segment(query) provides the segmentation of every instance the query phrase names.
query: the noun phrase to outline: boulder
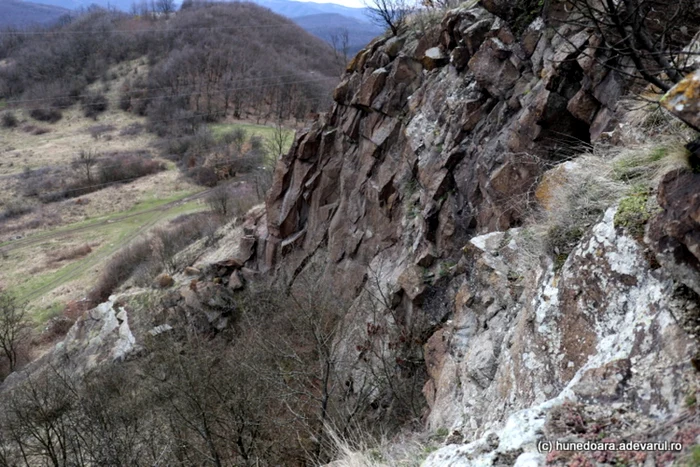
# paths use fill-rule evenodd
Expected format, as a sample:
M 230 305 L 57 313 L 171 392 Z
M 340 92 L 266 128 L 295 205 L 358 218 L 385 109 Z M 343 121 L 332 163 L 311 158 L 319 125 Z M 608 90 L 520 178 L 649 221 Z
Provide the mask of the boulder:
M 421 62 L 425 69 L 429 71 L 443 66 L 449 62 L 449 58 L 440 47 L 434 47 L 427 50 L 421 60 Z
M 491 38 L 485 42 L 469 61 L 469 69 L 474 73 L 477 83 L 488 91 L 492 95 L 503 98 L 507 96 L 514 86 L 520 75 L 519 71 L 510 59 L 512 53 L 511 49 L 505 44 L 497 38 Z
M 401 288 L 410 300 L 414 300 L 422 295 L 425 291 L 426 286 L 425 286 L 423 274 L 423 269 L 417 266 L 410 266 L 404 270 L 398 278 L 397 283 Z
M 228 282 L 228 287 L 232 290 L 239 290 L 245 287 L 238 271 L 234 271 L 231 275 Z
M 192 267 L 186 267 L 184 271 L 184 274 L 188 276 L 197 276 L 201 274 L 201 272 L 199 269 Z
M 647 232 L 647 238 L 659 261 L 676 279 L 700 294 L 700 174 L 690 172 L 674 171 L 667 174 L 660 183 L 657 199 L 663 211 L 650 220 Z
M 661 105 L 677 117 L 696 130 L 700 132 L 700 70 L 697 70 L 685 78 L 664 95 L 661 101 Z
M 175 283 L 173 279 L 169 274 L 164 273 L 159 275 L 155 278 L 155 283 L 157 287 L 162 288 L 166 288 L 171 286 Z

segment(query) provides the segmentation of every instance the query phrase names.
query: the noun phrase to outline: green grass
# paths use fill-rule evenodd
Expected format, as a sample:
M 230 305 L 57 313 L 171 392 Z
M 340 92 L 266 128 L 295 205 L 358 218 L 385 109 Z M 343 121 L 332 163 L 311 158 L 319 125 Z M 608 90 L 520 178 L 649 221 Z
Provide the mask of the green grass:
M 47 308 L 38 303 L 32 303 L 43 295 L 69 282 L 83 277 L 91 273 L 92 269 L 106 261 L 110 256 L 135 239 L 144 234 L 152 227 L 158 223 L 175 218 L 180 215 L 200 211 L 206 208 L 196 199 L 182 204 L 177 204 L 164 211 L 149 211 L 149 209 L 165 204 L 170 201 L 188 196 L 180 194 L 169 198 L 150 200 L 139 204 L 129 211 L 112 214 L 99 219 L 122 216 L 134 212 L 138 212 L 133 217 L 95 227 L 107 237 L 101 247 L 77 261 L 65 265 L 57 270 L 35 275 L 11 290 L 20 300 L 30 302 L 29 307 L 30 316 L 38 323 L 42 323 L 54 316 L 56 311 L 54 306 Z M 84 235 L 94 235 L 95 231 L 91 230 Z
M 28 239 L 40 239 L 43 237 L 48 237 L 78 228 L 88 227 L 94 225 L 98 228 L 97 224 L 110 221 L 110 220 L 119 218 L 126 215 L 131 215 L 157 208 L 171 202 L 188 197 L 199 191 L 192 190 L 161 198 L 154 196 L 144 201 L 138 203 L 128 210 L 90 218 L 49 231 L 43 232 L 25 238 Z M 175 212 L 179 209 L 182 213 L 193 212 L 182 208 L 183 205 L 178 205 L 170 208 L 167 212 Z M 191 201 L 183 204 L 189 208 L 192 208 L 196 201 Z M 11 244 L 12 241 L 0 242 L 0 247 Z
M 700 467 L 700 445 L 697 445 L 690 448 L 690 453 L 686 462 L 685 461 L 685 465 L 689 467 Z
M 254 135 L 262 137 L 264 139 L 268 139 L 272 138 L 275 130 L 274 126 L 259 125 L 244 123 L 215 123 L 208 126 L 213 135 L 217 140 L 222 138 L 226 134 L 234 129 L 239 128 L 245 130 L 248 135 Z M 286 130 L 288 136 L 288 147 L 284 150 L 289 150 L 293 141 L 294 130 Z

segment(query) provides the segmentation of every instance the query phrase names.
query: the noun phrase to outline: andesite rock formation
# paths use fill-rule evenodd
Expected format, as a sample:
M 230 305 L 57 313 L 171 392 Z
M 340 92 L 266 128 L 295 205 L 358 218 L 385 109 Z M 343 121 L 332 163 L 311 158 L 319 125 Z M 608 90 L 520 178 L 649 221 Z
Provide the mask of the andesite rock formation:
M 619 117 L 618 103 L 629 85 L 624 76 L 601 65 L 599 43 L 593 31 L 566 23 L 552 30 L 540 17 L 516 36 L 509 13 L 498 8 L 503 2 L 483 2 L 485 7 L 453 9 L 439 23 L 422 25 L 424 31 L 377 39 L 353 59 L 334 95 L 334 107 L 298 136 L 291 150 L 279 161 L 265 206 L 250 211 L 244 223 L 228 233 L 236 247 L 208 252 L 193 266 L 223 280 L 176 292 L 171 305 L 206 310 L 204 319 L 214 327 L 226 327 L 229 317 L 222 313 L 230 294 L 262 276 L 276 276 L 290 285 L 311 266 L 324 270 L 325 285 L 353 304 L 348 318 L 363 328 L 373 318 L 368 290 L 389 298 L 394 311 L 382 324 L 391 327 L 396 316 L 419 323 L 427 375 L 423 390 L 429 408 L 424 419 L 428 429 L 448 428 L 452 443 L 431 454 L 424 465 L 569 465 L 573 452 L 547 456 L 537 451 L 537 442 L 547 439 L 599 440 L 601 433 L 644 440 L 695 440 L 700 428 L 684 415 L 686 397 L 697 390 L 698 362 L 697 317 L 700 312 L 700 174 L 674 171 L 662 179 L 658 194 L 659 212 L 650 220 L 644 241 L 615 225 L 616 205 L 610 206 L 560 264 L 545 255 L 531 253 L 525 223 L 536 202 L 534 194 L 542 175 L 570 156 L 573 144 L 594 142 L 616 130 Z M 137 348 L 139 338 L 114 324 L 123 337 L 118 345 Z M 359 360 L 360 348 L 347 341 L 347 360 Z M 651 455 L 646 465 L 664 465 Z M 360 368 L 348 378 L 363 378 Z M 582 168 L 571 165 L 572 177 Z

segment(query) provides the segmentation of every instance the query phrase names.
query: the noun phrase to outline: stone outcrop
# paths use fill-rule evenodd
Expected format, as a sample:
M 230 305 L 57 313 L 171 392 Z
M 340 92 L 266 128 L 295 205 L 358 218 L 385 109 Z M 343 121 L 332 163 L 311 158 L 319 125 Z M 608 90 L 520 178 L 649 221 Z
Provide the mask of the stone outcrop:
M 561 163 L 574 144 L 594 141 L 615 124 L 617 104 L 627 85 L 625 76 L 599 65 L 600 40 L 588 29 L 565 23 L 554 34 L 540 17 L 523 26 L 520 6 L 532 3 L 491 0 L 479 7 L 451 10 L 442 21 L 421 31 L 375 40 L 352 60 L 334 95 L 333 108 L 298 135 L 290 151 L 278 163 L 265 206 L 252 209 L 241 224 L 224 233 L 215 249 L 199 244 L 196 263 L 174 279 L 163 301 L 166 316 L 181 316 L 205 332 L 217 333 L 236 320 L 235 294 L 262 276 L 273 276 L 290 288 L 311 267 L 322 270 L 323 285 L 350 303 L 346 319 L 354 330 L 339 343 L 350 383 L 368 377 L 356 362 L 367 360 L 365 340 L 381 330 L 413 323 L 410 355 L 400 354 L 394 341 L 383 349 L 400 368 L 403 359 L 421 357 L 425 362 L 424 395 L 428 408 L 423 419 L 430 430 L 449 429 L 450 442 L 427 459 L 426 466 L 515 465 L 526 466 L 569 461 L 567 456 L 547 458 L 537 452 L 537 443 L 546 437 L 599 435 L 594 426 L 612 426 L 622 438 L 628 426 L 656 427 L 682 410 L 687 396 L 696 392 L 697 339 L 678 316 L 698 313 L 700 257 L 698 175 L 689 171 L 668 173 L 659 189 L 660 212 L 649 223 L 646 238 L 657 254 L 650 254 L 638 239 L 615 227 L 615 205 L 589 227 L 562 265 L 531 249 L 532 233 L 521 227 L 536 200 L 548 210 L 552 188 L 579 176 L 580 162 Z M 151 336 L 172 331 L 177 323 L 156 319 Z M 377 305 L 391 310 L 378 319 Z M 686 421 L 688 433 L 699 428 Z
M 292 149 L 280 162 L 267 201 L 266 230 L 257 240 L 258 269 L 273 270 L 282 264 L 294 272 L 318 253 L 328 257 L 328 277 L 343 277 L 344 288 L 351 298 L 362 287 L 366 267 L 380 251 L 392 248 L 413 259 L 425 249 L 438 252 L 436 257 L 449 258 L 473 233 L 507 229 L 521 223 L 536 181 L 549 161 L 555 161 L 571 141 L 596 139 L 610 122 L 625 79 L 587 59 L 587 55 L 598 44 L 591 32 L 566 25 L 553 37 L 536 21 L 528 30 L 524 41 L 516 37 L 506 23 L 482 8 L 454 10 L 421 38 L 409 32 L 397 38 L 379 38 L 356 56 L 334 94 L 336 103 L 331 112 L 299 135 Z
M 680 296 L 670 274 L 650 268 L 642 245 L 615 228 L 613 207 L 574 250 L 558 273 L 548 264 L 535 265 L 528 255 L 527 238 L 520 228 L 476 237 L 469 241 L 470 274 L 455 279 L 460 286 L 451 320 L 442 328 L 437 348 L 432 338 L 427 344 L 427 352 L 437 363 L 439 378 L 427 388 L 431 411 L 428 421 L 434 427 L 459 427 L 473 442 L 463 446 L 449 446 L 434 453 L 425 465 L 468 466 L 481 455 L 480 465 L 497 465 L 497 456 L 518 451 L 523 461 L 537 455 L 537 442 L 547 440 L 543 427 L 564 404 L 583 404 L 593 407 L 615 407 L 648 421 L 682 411 L 688 393 L 693 393 L 696 382 L 691 359 L 697 351 L 697 340 L 683 330 L 676 319 L 678 311 L 695 307 L 693 296 Z M 477 452 L 488 433 L 498 433 L 501 439 L 495 448 Z M 534 465 L 540 465 L 545 459 L 541 456 Z
M 700 70 L 696 70 L 671 89 L 661 100 L 662 105 L 673 114 L 698 131 L 700 131 Z
M 613 404 L 652 424 L 682 410 L 686 395 L 696 390 L 692 363 L 698 343 L 675 319 L 677 310 L 693 310 L 698 297 L 684 292 L 669 268 L 658 269 L 643 246 L 614 226 L 614 207 L 592 228 L 561 267 L 528 252 L 527 237 L 519 228 L 536 197 L 536 187 L 546 168 L 556 165 L 572 143 L 595 141 L 616 124 L 616 105 L 626 88 L 626 77 L 599 65 L 600 40 L 589 30 L 564 23 L 553 35 L 538 18 L 516 35 L 509 2 L 482 2 L 488 8 L 456 9 L 425 34 L 377 39 L 353 59 L 334 95 L 335 107 L 301 134 L 277 167 L 264 218 L 256 225 L 256 252 L 247 266 L 292 281 L 311 264 L 324 267 L 327 286 L 353 303 L 349 317 L 359 327 L 396 325 L 390 320 L 376 324 L 366 295 L 386 297 L 396 316 L 420 317 L 427 376 L 424 393 L 430 409 L 425 421 L 430 429 L 448 428 L 463 435 L 465 444 L 454 443 L 431 456 L 426 465 L 539 465 L 545 460 L 536 451 L 536 444 L 562 404 L 582 404 L 590 408 Z M 687 233 L 695 226 L 662 221 L 663 233 L 693 256 Z M 347 341 L 347 360 L 361 360 L 363 346 Z M 667 213 L 681 209 L 681 203 L 660 200 Z M 578 165 L 569 164 L 565 176 L 577 177 Z
M 614 206 L 583 238 L 561 268 L 528 251 L 528 238 L 519 227 L 539 194 L 535 189 L 546 169 L 557 164 L 572 142 L 593 142 L 616 124 L 616 103 L 626 90 L 626 78 L 595 61 L 601 41 L 589 30 L 564 23 L 553 35 L 538 18 L 516 35 L 510 2 L 492 2 L 476 8 L 450 10 L 440 24 L 419 36 L 409 32 L 394 38 L 378 38 L 354 58 L 334 95 L 334 108 L 301 134 L 277 166 L 264 214 L 249 229 L 255 235 L 254 250 L 244 267 L 293 281 L 311 264 L 322 266 L 327 286 L 353 303 L 349 317 L 360 329 L 396 325 L 391 320 L 376 324 L 367 296 L 385 296 L 396 316 L 419 317 L 427 376 L 423 392 L 430 408 L 425 420 L 430 429 L 448 428 L 465 438 L 431 455 L 426 465 L 467 465 L 486 452 L 482 465 L 538 465 L 545 459 L 535 451 L 543 429 L 564 403 L 595 407 L 612 404 L 653 423 L 681 410 L 687 393 L 694 391 L 692 360 L 698 343 L 675 320 L 674 310 L 690 310 L 698 297 L 681 291 L 671 270 L 651 264 L 646 249 L 614 226 Z M 697 259 L 690 241 L 693 199 L 685 199 L 669 178 L 662 193 L 674 193 L 660 203 L 668 215 L 684 208 L 683 222 L 658 221 L 667 244 Z M 543 178 L 551 184 L 576 175 L 579 165 L 572 164 Z M 364 358 L 360 343 L 346 342 L 347 360 Z M 491 437 L 502 430 L 511 435 Z M 680 260 L 670 251 L 674 265 Z
M 130 325 L 130 314 L 128 310 L 117 302 L 114 296 L 109 298 L 111 299 L 82 314 L 71 328 L 65 338 L 50 351 L 21 371 L 10 374 L 0 387 L 1 391 L 6 391 L 22 382 L 26 377 L 34 372 L 53 367 L 59 368 L 63 371 L 78 376 L 85 374 L 100 365 L 124 360 L 141 349 Z

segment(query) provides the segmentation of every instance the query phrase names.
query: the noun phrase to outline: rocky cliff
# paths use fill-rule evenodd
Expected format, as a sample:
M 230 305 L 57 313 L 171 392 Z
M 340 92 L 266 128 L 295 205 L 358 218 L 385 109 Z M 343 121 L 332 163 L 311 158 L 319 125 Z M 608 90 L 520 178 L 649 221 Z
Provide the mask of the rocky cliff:
M 292 150 L 279 162 L 251 262 L 262 272 L 292 271 L 290 282 L 310 264 L 323 264 L 329 287 L 354 301 L 354 321 L 378 325 L 367 291 L 389 298 L 393 318 L 384 318 L 381 325 L 397 326 L 411 320 L 420 323 L 428 375 L 423 391 L 430 409 L 425 418 L 429 429 L 448 428 L 458 434 L 452 444 L 431 455 L 426 465 L 513 465 L 534 465 L 545 461 L 544 454 L 536 454 L 535 442 L 546 437 L 673 439 L 696 442 L 697 422 L 680 423 L 676 432 L 657 428 L 682 412 L 697 388 L 697 350 L 698 270 L 696 205 L 699 186 L 689 168 L 673 170 L 662 181 L 647 243 L 640 232 L 619 221 L 625 214 L 615 198 L 578 232 L 568 252 L 532 253 L 532 229 L 520 227 L 533 221 L 532 211 L 549 208 L 545 182 L 583 145 L 614 136 L 625 116 L 618 104 L 628 87 L 624 75 L 604 67 L 604 52 L 593 30 L 537 18 L 516 36 L 513 17 L 486 1 L 484 7 L 454 9 L 438 22 L 413 25 L 420 31 L 377 40 L 355 57 L 334 94 L 334 109 L 299 136 Z M 568 179 L 585 178 L 590 171 L 585 162 L 567 167 Z M 551 463 L 572 461 L 570 453 L 546 458 Z M 581 419 L 555 428 L 557 417 Z M 657 453 L 656 462 L 681 454 Z
M 279 161 L 265 207 L 252 210 L 243 224 L 224 233 L 228 246 L 204 251 L 186 274 L 197 274 L 199 283 L 184 275 L 174 277 L 182 289 L 167 296 L 166 308 L 178 307 L 216 329 L 224 329 L 231 319 L 231 295 L 264 277 L 272 277 L 292 289 L 310 269 L 321 270 L 322 286 L 350 304 L 342 343 L 346 386 L 359 386 L 370 377 L 366 362 L 376 357 L 395 362 L 397 383 L 419 381 L 426 404 L 422 421 L 428 431 L 449 433 L 445 445 L 429 456 L 424 465 L 594 465 L 602 462 L 660 466 L 686 457 L 700 430 L 696 412 L 700 271 L 698 200 L 700 196 L 695 147 L 675 151 L 642 144 L 627 135 L 629 114 L 619 105 L 629 86 L 625 73 L 602 66 L 608 58 L 593 30 L 555 21 L 567 12 L 552 8 L 544 18 L 502 7 L 508 2 L 483 2 L 483 6 L 457 8 L 438 18 L 428 15 L 415 19 L 409 30 L 398 36 L 378 38 L 353 59 L 334 95 L 334 108 L 298 136 L 290 152 Z M 584 454 L 554 450 L 548 455 L 538 451 L 538 443 L 548 440 L 626 440 L 683 442 L 683 452 L 608 451 Z M 100 352 L 112 357 L 139 345 L 125 321 L 127 312 L 104 305 L 105 324 L 98 333 L 114 333 L 115 351 Z M 640 156 L 609 147 L 611 143 L 635 145 Z M 371 403 L 381 407 L 382 393 L 374 393 Z M 677 88 L 668 108 L 677 108 Z

